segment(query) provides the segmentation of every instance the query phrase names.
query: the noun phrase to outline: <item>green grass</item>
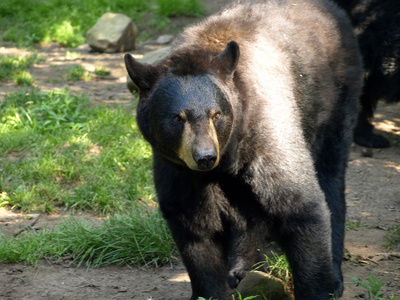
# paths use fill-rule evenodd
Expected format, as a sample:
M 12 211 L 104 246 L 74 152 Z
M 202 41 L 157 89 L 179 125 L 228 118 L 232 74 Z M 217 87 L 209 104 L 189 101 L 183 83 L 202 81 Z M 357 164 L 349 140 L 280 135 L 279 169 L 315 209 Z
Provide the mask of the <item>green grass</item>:
M 109 12 L 118 13 L 122 13 L 130 17 L 138 23 L 143 23 L 142 15 L 155 9 L 156 13 L 154 19 L 162 21 L 166 16 L 175 15 L 200 15 L 201 9 L 198 0 L 176 0 L 172 1 L 160 0 L 155 1 L 141 0 L 117 0 L 113 1 L 95 0 L 72 0 L 68 1 L 58 0 L 2 0 L 0 3 L 0 29 L 0 35 L 3 40 L 15 42 L 19 46 L 27 47 L 42 42 L 56 42 L 65 47 L 75 47 L 85 42 L 85 37 L 86 33 L 104 13 Z
M 386 246 L 389 250 L 392 249 L 400 249 L 400 225 L 396 225 L 394 226 L 388 230 L 388 232 L 385 236 L 385 237 L 387 241 L 384 246 Z
M 30 71 L 22 70 L 17 72 L 16 72 L 13 77 L 13 79 L 14 83 L 18 85 L 31 86 L 34 82 L 34 80 L 33 76 L 28 72 Z
M 99 213 L 106 214 L 124 211 L 134 201 L 139 199 L 148 202 L 153 201 L 155 193 L 152 182 L 151 161 L 151 150 L 140 134 L 133 115 L 120 106 L 91 106 L 86 96 L 71 93 L 67 90 L 48 92 L 32 89 L 6 95 L 6 100 L 0 103 L 0 192 L 2 205 L 23 211 L 51 212 L 55 207 L 62 206 L 78 210 L 89 209 Z
M 73 258 L 73 262 L 78 266 L 84 265 L 94 267 L 111 264 L 127 264 L 141 266 L 151 265 L 156 266 L 170 262 L 171 254 L 174 250 L 172 239 L 158 210 L 153 210 L 143 205 L 136 205 L 123 215 L 115 215 L 103 221 L 101 225 L 96 227 L 91 222 L 70 217 L 57 227 L 37 232 L 29 232 L 16 237 L 7 237 L 0 234 L 0 263 L 7 263 L 25 261 L 31 264 L 36 264 L 38 260 L 44 258 L 52 260 L 68 256 Z
M 383 288 L 383 282 L 373 276 L 373 275 L 369 274 L 366 282 L 358 278 L 354 278 L 352 279 L 356 286 L 360 286 L 364 288 L 367 292 L 368 296 L 369 297 L 365 299 L 372 300 L 395 300 L 399 299 L 394 295 L 389 296 L 391 297 L 386 297 L 381 291 L 382 286 Z
M 18 85 L 25 85 L 29 86 L 32 85 L 34 80 L 28 70 L 30 67 L 36 63 L 43 61 L 44 57 L 41 56 L 39 57 L 35 54 L 31 55 L 20 56 L 8 55 L 0 55 L 0 81 L 12 81 Z
M 151 148 L 144 141 L 136 125 L 134 116 L 123 106 L 92 106 L 85 95 L 72 93 L 67 90 L 44 92 L 37 88 L 30 88 L 6 95 L 5 101 L 0 102 L 0 185 L 0 206 L 6 206 L 15 210 L 24 211 L 50 212 L 61 205 L 72 210 L 88 210 L 112 217 L 103 221 L 102 225 L 96 227 L 90 222 L 70 217 L 57 227 L 36 232 L 25 232 L 15 237 L 5 236 L 0 233 L 0 263 L 25 261 L 34 265 L 40 258 L 55 259 L 71 255 L 77 265 L 97 266 L 110 264 L 157 265 L 168 263 L 174 250 L 172 239 L 158 210 L 149 207 L 156 207 L 151 168 Z
M 160 15 L 167 16 L 176 16 L 180 15 L 195 16 L 199 16 L 204 12 L 198 0 L 157 0 L 157 11 Z
M 96 66 L 94 71 L 94 75 L 95 74 L 99 76 L 108 76 L 112 73 L 110 71 L 106 70 L 106 68 L 102 66 Z
M 34 232 L 26 231 L 15 237 L 0 234 L 0 263 L 25 261 L 34 264 L 41 258 L 55 259 L 71 255 L 77 265 L 97 266 L 109 264 L 158 265 L 168 263 L 174 250 L 171 237 L 158 211 L 148 207 L 156 207 L 152 173 L 152 156 L 150 146 L 143 140 L 131 111 L 120 105 L 108 106 L 104 105 L 92 106 L 87 96 L 65 90 L 45 92 L 33 87 L 34 79 L 29 72 L 29 67 L 43 59 L 33 55 L 21 57 L 9 56 L 0 56 L 0 81 L 8 81 L 25 87 L 17 92 L 8 94 L 0 104 L 0 206 L 19 211 L 49 213 L 61 207 L 70 211 L 89 211 L 109 217 L 99 227 L 90 222 L 70 217 L 59 226 Z M 2 0 L 0 4 L 0 39 L 13 42 L 19 47 L 31 47 L 38 43 L 56 42 L 65 47 L 75 47 L 85 42 L 85 34 L 105 12 L 125 13 L 146 30 L 140 34 L 146 37 L 147 21 L 150 27 L 156 24 L 167 24 L 166 17 L 173 15 L 200 15 L 201 9 L 197 0 L 162 1 L 130 0 L 105 1 L 101 0 L 72 1 L 52 0 Z M 78 65 L 68 69 L 62 79 L 74 81 L 87 79 L 88 71 Z M 71 51 L 67 55 L 67 60 L 76 60 L 80 55 Z M 94 74 L 107 75 L 106 69 L 97 68 Z
M 256 265 L 256 270 L 263 267 L 267 273 L 271 274 L 271 275 L 280 279 L 288 286 L 293 287 L 292 279 L 292 275 L 291 275 L 289 263 L 285 255 L 280 255 L 272 251 L 271 255 L 265 255 L 264 253 L 265 260 Z
M 362 221 L 363 220 L 358 220 L 356 221 L 346 221 L 345 225 L 345 229 L 347 230 L 351 230 L 358 229 L 362 228 L 366 226 Z
M 69 81 L 91 80 L 91 77 L 89 73 L 83 66 L 79 65 L 75 65 L 70 67 L 69 67 L 67 71 L 67 78 L 65 78 Z
M 75 47 L 85 42 L 85 34 L 95 23 L 100 16 L 107 12 L 122 12 L 131 17 L 136 17 L 139 13 L 149 9 L 149 5 L 148 1 L 142 0 L 121 0 L 113 1 L 91 0 L 84 1 L 72 0 L 68 1 L 58 0 L 50 0 L 46 1 L 38 0 L 2 0 L 0 6 L 0 24 L 3 28 L 7 28 L 3 34 L 3 40 L 14 41 L 20 46 L 30 46 L 36 43 L 43 42 L 57 42 L 64 46 Z

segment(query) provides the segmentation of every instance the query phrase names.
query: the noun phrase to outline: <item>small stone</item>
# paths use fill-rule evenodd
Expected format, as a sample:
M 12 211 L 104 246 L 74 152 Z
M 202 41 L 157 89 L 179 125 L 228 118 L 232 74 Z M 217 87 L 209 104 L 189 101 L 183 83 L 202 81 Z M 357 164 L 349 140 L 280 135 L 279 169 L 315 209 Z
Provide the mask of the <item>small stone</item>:
M 253 299 L 257 300 L 267 299 L 270 300 L 290 300 L 294 299 L 283 281 L 271 275 L 264 272 L 256 271 L 250 271 L 245 277 L 238 285 L 237 290 L 241 295 L 243 299 L 247 297 L 254 296 L 259 296 Z
M 168 46 L 163 48 L 148 52 L 149 53 L 146 53 L 140 61 L 143 63 L 153 64 L 163 59 L 169 54 L 171 47 Z
M 156 41 L 157 44 L 162 45 L 170 43 L 173 39 L 173 36 L 171 35 L 162 35 L 158 37 Z
M 89 53 L 91 51 L 91 47 L 87 44 L 82 44 L 84 45 L 81 45 L 75 48 L 74 51 L 82 53 Z
M 362 153 L 361 153 L 363 157 L 371 157 L 372 159 L 373 155 L 373 150 L 374 149 L 370 148 L 363 147 L 362 149 Z

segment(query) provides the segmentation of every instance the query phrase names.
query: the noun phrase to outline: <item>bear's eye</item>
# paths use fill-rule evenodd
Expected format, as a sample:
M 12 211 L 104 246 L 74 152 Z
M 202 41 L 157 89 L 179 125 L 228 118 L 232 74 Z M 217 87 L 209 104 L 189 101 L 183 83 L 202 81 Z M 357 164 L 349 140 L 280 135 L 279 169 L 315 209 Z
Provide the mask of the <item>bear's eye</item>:
M 173 120 L 178 123 L 184 122 L 183 121 L 183 120 L 181 116 L 177 115 L 173 117 Z
M 214 116 L 214 120 L 215 119 L 217 120 L 221 118 L 221 112 L 217 112 Z

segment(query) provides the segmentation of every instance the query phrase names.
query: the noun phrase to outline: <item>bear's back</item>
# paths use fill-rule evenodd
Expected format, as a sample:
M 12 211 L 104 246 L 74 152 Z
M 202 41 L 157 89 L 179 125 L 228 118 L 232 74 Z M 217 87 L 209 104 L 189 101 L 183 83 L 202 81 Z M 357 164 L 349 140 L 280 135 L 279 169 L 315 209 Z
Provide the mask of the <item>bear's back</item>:
M 238 3 L 216 15 L 209 18 L 195 26 L 187 28 L 181 36 L 177 39 L 173 48 L 175 50 L 192 49 L 203 49 L 214 55 L 220 53 L 225 47 L 228 41 L 235 40 L 241 47 L 241 53 L 249 52 L 256 47 L 261 48 L 266 44 L 272 44 L 282 52 L 294 52 L 298 54 L 309 52 L 308 58 L 313 57 L 312 64 L 316 64 L 314 54 L 325 50 L 331 59 L 336 55 L 339 47 L 350 48 L 357 48 L 352 32 L 350 23 L 345 13 L 333 3 L 329 1 L 312 0 L 308 1 L 268 0 L 270 1 L 250 1 Z
M 360 59 L 358 53 L 358 46 L 354 36 L 350 22 L 345 12 L 329 1 L 312 0 L 308 1 L 272 0 L 268 1 L 250 1 L 242 3 L 238 3 L 216 15 L 209 18 L 195 26 L 186 29 L 176 41 L 172 52 L 179 56 L 183 53 L 187 53 L 191 62 L 179 64 L 184 68 L 181 75 L 195 73 L 198 67 L 201 71 L 207 71 L 210 67 L 207 63 L 201 64 L 201 57 L 208 61 L 207 56 L 213 56 L 219 54 L 230 40 L 236 41 L 240 47 L 240 56 L 237 72 L 239 76 L 244 77 L 249 90 L 255 85 L 261 87 L 258 92 L 270 94 L 269 98 L 273 97 L 275 90 L 288 90 L 288 97 L 295 98 L 301 110 L 303 101 L 318 101 L 318 92 L 323 92 L 324 101 L 332 103 L 335 99 L 337 82 L 345 80 L 344 85 L 348 84 L 359 79 Z M 198 56 L 197 51 L 204 54 Z M 313 85 L 312 90 L 307 85 Z

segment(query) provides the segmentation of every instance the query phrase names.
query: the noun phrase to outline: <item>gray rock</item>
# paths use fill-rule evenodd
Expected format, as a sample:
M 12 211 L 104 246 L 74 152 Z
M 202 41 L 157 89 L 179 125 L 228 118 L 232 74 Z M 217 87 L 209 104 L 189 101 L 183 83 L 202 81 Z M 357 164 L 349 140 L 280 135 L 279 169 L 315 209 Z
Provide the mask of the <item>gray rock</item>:
M 257 271 L 250 271 L 245 277 L 238 285 L 237 290 L 243 298 L 254 296 L 258 296 L 253 300 L 260 300 L 264 299 L 275 300 L 293 300 L 294 298 L 291 292 L 288 288 L 283 281 L 269 274 L 263 272 Z
M 105 52 L 109 53 L 122 52 L 132 50 L 135 48 L 135 40 L 138 34 L 138 31 L 136 26 L 130 18 L 123 14 L 105 13 L 87 33 L 87 40 L 90 47 L 94 50 L 100 52 Z
M 162 35 L 158 37 L 156 41 L 157 44 L 162 45 L 170 43 L 173 39 L 173 36 L 171 35 Z
M 84 45 L 81 45 L 75 48 L 74 51 L 82 53 L 89 53 L 91 51 L 91 47 L 87 44 L 82 44 Z
M 163 59 L 169 54 L 171 48 L 169 45 L 168 47 L 164 47 L 153 51 L 147 52 L 140 61 L 143 63 L 153 64 Z

